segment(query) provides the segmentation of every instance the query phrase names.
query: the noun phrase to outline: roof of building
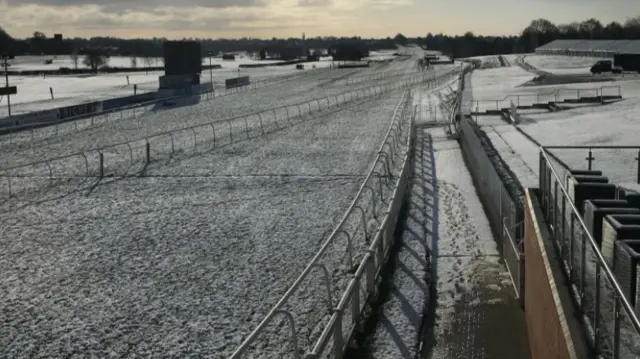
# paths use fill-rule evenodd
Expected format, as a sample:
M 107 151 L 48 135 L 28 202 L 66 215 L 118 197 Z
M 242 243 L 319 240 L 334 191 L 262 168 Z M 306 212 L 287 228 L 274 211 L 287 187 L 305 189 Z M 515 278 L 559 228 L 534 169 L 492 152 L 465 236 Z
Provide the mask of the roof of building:
M 564 50 L 583 51 L 602 52 L 625 53 L 629 53 L 640 54 L 640 40 L 556 40 L 537 48 L 536 50 Z

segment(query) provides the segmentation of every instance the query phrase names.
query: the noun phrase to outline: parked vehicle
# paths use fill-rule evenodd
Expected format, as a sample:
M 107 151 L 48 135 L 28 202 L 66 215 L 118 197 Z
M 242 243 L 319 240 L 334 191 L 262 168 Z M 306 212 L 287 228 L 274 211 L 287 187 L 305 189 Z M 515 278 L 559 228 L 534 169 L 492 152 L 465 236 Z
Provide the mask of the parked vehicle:
M 640 54 L 614 54 L 614 65 L 623 69 L 623 71 L 631 71 L 640 73 Z
M 603 60 L 599 61 L 591 67 L 590 72 L 593 74 L 598 74 L 607 72 L 611 72 L 615 74 L 619 74 L 623 72 L 623 70 L 621 67 L 613 65 L 612 61 L 608 60 Z

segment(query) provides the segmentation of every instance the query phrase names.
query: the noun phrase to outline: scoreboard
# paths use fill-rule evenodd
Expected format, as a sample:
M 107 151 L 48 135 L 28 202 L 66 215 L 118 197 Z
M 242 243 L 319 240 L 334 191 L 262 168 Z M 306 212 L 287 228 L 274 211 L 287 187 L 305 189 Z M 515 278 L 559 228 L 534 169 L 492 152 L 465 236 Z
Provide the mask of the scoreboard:
M 200 74 L 202 70 L 202 54 L 201 43 L 194 41 L 165 41 L 164 46 L 164 59 L 165 75 L 177 75 Z

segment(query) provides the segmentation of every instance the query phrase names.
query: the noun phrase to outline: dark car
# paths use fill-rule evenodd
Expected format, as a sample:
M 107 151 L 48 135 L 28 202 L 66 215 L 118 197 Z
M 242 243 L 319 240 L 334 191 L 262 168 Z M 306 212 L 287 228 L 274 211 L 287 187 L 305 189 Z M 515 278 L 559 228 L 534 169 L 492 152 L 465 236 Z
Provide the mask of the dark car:
M 601 60 L 592 66 L 590 70 L 592 74 L 599 74 L 605 72 L 612 72 L 613 68 L 612 61 L 608 60 Z

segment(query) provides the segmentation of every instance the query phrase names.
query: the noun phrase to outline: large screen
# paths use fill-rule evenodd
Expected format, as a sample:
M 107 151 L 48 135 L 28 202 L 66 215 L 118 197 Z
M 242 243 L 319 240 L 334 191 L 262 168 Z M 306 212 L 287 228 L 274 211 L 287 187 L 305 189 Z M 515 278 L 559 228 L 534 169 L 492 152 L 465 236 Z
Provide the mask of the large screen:
M 195 41 L 165 41 L 164 46 L 164 57 L 165 75 L 200 74 L 201 73 L 202 67 L 201 44 Z

